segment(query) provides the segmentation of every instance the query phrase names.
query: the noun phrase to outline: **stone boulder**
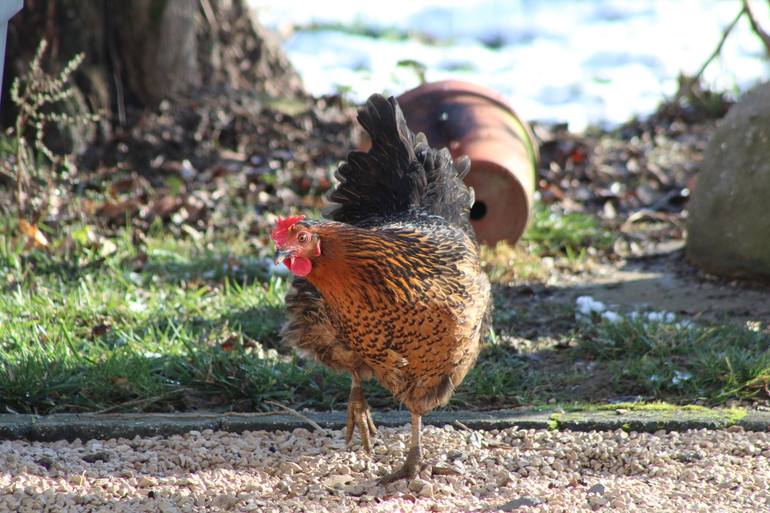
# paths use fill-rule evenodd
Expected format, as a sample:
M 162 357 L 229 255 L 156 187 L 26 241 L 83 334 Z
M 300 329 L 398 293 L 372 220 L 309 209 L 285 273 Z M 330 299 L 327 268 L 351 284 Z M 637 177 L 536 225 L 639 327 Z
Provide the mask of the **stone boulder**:
M 770 83 L 764 83 L 746 92 L 720 122 L 705 152 L 703 166 L 697 176 L 697 181 L 688 206 L 689 215 L 686 253 L 689 259 L 705 271 L 719 275 L 741 277 L 770 277 Z

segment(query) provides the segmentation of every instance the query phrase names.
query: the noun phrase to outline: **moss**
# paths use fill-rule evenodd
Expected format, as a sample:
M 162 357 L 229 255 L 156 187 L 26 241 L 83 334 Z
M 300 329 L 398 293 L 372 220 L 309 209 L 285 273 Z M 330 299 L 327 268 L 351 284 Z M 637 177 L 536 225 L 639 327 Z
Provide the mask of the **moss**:
M 698 411 L 705 412 L 712 411 L 712 409 L 706 407 L 701 405 L 685 405 L 680 408 L 687 411 Z
M 689 411 L 702 411 L 704 412 L 711 411 L 711 409 L 700 405 L 677 405 L 664 402 L 627 402 L 623 403 L 603 404 L 591 405 L 587 405 L 583 411 L 600 411 L 624 409 L 631 411 L 644 411 L 667 412 L 672 412 L 684 410 Z
M 725 419 L 728 426 L 734 425 L 746 416 L 748 412 L 746 408 L 735 407 L 731 407 L 731 408 L 720 410 L 725 416 Z
M 550 417 L 548 423 L 548 429 L 551 430 L 556 430 L 560 429 L 560 422 L 562 418 L 562 414 L 560 413 L 553 413 Z
M 710 408 L 705 406 L 692 404 L 688 405 L 676 405 L 664 402 L 654 402 L 646 403 L 642 402 L 634 403 L 602 404 L 576 404 L 569 408 L 569 412 L 597 412 L 623 410 L 630 412 L 654 412 L 657 426 L 662 429 L 670 421 L 675 420 L 679 412 L 691 412 L 716 421 L 720 424 L 724 423 L 725 427 L 735 425 L 748 414 L 747 409 L 742 407 L 720 408 Z M 621 428 L 627 431 L 631 429 L 630 424 L 624 423 Z

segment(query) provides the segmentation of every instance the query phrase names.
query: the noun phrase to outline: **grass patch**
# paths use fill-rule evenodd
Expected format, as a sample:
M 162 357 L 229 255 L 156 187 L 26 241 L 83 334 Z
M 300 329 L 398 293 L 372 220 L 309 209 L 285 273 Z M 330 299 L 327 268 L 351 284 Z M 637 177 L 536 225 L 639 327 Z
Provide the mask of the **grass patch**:
M 703 412 L 710 411 L 710 409 L 702 405 L 688 404 L 690 405 L 677 405 L 659 401 L 651 402 L 623 402 L 611 404 L 606 404 L 590 405 L 585 408 L 587 410 L 614 410 L 623 409 L 631 411 L 652 411 L 659 412 L 683 410 L 690 411 L 698 411 Z
M 0 410 L 32 412 L 100 410 L 126 402 L 140 409 L 165 409 L 185 406 L 183 397 L 199 381 L 207 382 L 226 393 L 233 372 L 220 371 L 236 352 L 233 348 L 249 349 L 273 346 L 279 324 L 286 285 L 281 279 L 264 280 L 256 266 L 245 265 L 246 242 L 232 240 L 233 251 L 219 251 L 184 240 L 149 238 L 142 253 L 131 245 L 130 237 L 119 236 L 111 240 L 112 253 L 106 257 L 82 248 L 71 253 L 15 252 L 7 240 L 0 270 L 6 281 L 0 301 Z M 197 362 L 200 372 L 191 372 L 189 362 Z M 266 382 L 265 375 L 254 381 Z
M 546 206 L 539 204 L 535 208 L 532 221 L 530 226 L 522 238 L 522 242 L 529 245 L 530 251 L 539 256 L 558 256 L 563 255 L 570 259 L 578 259 L 585 258 L 590 247 L 602 252 L 611 248 L 614 241 L 614 234 L 602 226 L 598 217 L 594 215 L 577 212 L 561 212 L 550 209 Z
M 545 265 L 543 257 L 555 257 L 561 267 L 574 270 L 591 255 L 604 254 L 612 248 L 616 235 L 602 224 L 596 215 L 581 213 L 569 213 L 553 210 L 541 204 L 537 204 L 529 227 L 518 244 L 513 246 L 501 241 L 494 247 L 482 246 L 481 256 L 486 271 L 493 282 L 504 283 L 514 281 L 546 281 L 552 266 Z
M 545 281 L 548 271 L 539 256 L 530 252 L 518 245 L 512 246 L 502 240 L 495 247 L 481 246 L 481 256 L 484 268 L 492 282 L 505 283 L 516 280 L 527 281 Z
M 584 357 L 597 360 L 608 367 L 614 379 L 613 386 L 631 390 L 637 394 L 679 400 L 686 398 L 696 398 L 718 403 L 733 399 L 750 399 L 765 393 L 770 382 L 770 335 L 730 324 L 710 326 L 683 326 L 673 323 L 662 323 L 627 319 L 616 323 L 602 322 L 584 329 L 577 352 Z
M 0 238 L 0 411 L 47 413 L 69 411 L 180 411 L 203 408 L 213 410 L 261 410 L 268 399 L 296 407 L 344 409 L 349 391 L 349 377 L 297 358 L 277 341 L 284 315 L 285 279 L 269 275 L 258 248 L 238 231 L 203 234 L 201 238 L 173 236 L 152 228 L 138 247 L 129 229 L 94 243 L 84 226 L 71 226 L 61 234 L 47 229 L 52 244 L 45 250 L 26 249 L 7 235 Z M 722 404 L 732 399 L 751 399 L 766 390 L 770 374 L 770 347 L 768 335 L 728 326 L 689 328 L 674 325 L 626 321 L 574 327 L 574 312 L 559 305 L 538 303 L 525 288 L 495 285 L 495 338 L 484 346 L 478 361 L 449 404 L 450 408 L 497 408 L 521 405 L 574 404 L 637 396 L 674 402 Z M 372 381 L 366 384 L 366 394 L 373 407 L 399 407 L 388 392 Z M 6 218 L 0 223 L 13 233 L 13 221 Z

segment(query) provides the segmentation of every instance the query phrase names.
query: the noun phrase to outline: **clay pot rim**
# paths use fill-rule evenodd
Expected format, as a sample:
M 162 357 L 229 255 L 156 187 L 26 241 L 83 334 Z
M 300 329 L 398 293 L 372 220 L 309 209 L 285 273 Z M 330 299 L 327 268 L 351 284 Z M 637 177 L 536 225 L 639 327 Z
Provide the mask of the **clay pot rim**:
M 504 239 L 512 244 L 519 240 L 530 223 L 534 214 L 532 193 L 537 179 L 539 146 L 531 129 L 500 94 L 483 86 L 456 80 L 446 80 L 423 84 L 398 96 L 408 122 L 410 113 L 415 115 L 413 130 L 424 131 L 433 145 L 448 147 L 453 156 L 468 155 L 471 159 L 471 172 L 465 182 L 476 189 L 476 201 L 486 203 L 487 213 L 477 212 L 478 218 L 471 221 L 479 241 L 485 244 L 493 244 Z M 443 114 L 456 106 L 459 112 L 465 112 L 469 118 L 460 125 L 449 121 L 445 127 L 440 120 L 448 120 Z
M 526 192 L 525 188 L 515 176 L 511 186 L 518 188 L 521 192 L 525 202 L 524 208 L 526 215 L 520 229 L 516 230 L 518 233 L 516 240 L 520 239 L 532 220 L 534 213 L 534 200 Z M 487 171 L 508 179 L 512 176 L 510 169 L 497 161 L 482 158 L 478 158 L 472 161 L 478 168 L 482 168 Z M 479 201 L 477 197 L 475 201 Z
M 398 95 L 398 102 L 406 104 L 423 96 L 438 93 L 447 96 L 457 96 L 466 94 L 483 98 L 490 101 L 503 110 L 507 111 L 516 119 L 517 123 L 525 133 L 532 146 L 530 154 L 536 170 L 540 159 L 539 145 L 534 133 L 529 126 L 517 113 L 499 93 L 487 87 L 464 81 L 451 79 L 425 83 Z

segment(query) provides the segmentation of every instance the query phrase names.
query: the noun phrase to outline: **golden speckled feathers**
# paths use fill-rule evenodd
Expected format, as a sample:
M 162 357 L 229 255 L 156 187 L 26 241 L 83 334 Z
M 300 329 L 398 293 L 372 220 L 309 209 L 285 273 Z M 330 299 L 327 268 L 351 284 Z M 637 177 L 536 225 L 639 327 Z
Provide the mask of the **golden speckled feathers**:
M 282 333 L 286 343 L 336 369 L 345 370 L 364 380 L 373 375 L 414 413 L 421 414 L 447 401 L 475 361 L 490 312 L 490 285 L 479 263 L 478 249 L 468 217 L 474 194 L 461 180 L 471 166 L 467 158 L 453 160 L 447 149 L 432 150 L 424 135 L 411 133 L 395 99 L 373 95 L 359 112 L 359 121 L 371 136 L 372 146 L 368 152 L 352 152 L 336 173 L 340 183 L 330 195 L 332 205 L 326 214 L 331 221 L 298 223 L 320 240 L 321 254 L 312 258 L 312 271 L 303 279 L 296 279 L 287 300 L 288 320 Z
M 323 254 L 315 260 L 308 280 L 320 294 L 317 300 L 322 301 L 314 311 L 323 310 L 323 322 L 310 322 L 304 335 L 306 339 L 323 324 L 326 342 L 316 334 L 316 345 L 344 346 L 356 369 L 370 370 L 382 385 L 390 390 L 413 411 L 423 412 L 445 402 L 473 364 L 477 356 L 490 294 L 488 281 L 480 267 L 476 245 L 463 231 L 449 225 L 436 216 L 420 215 L 409 220 L 370 228 L 360 228 L 338 223 L 322 223 L 312 227 L 321 237 Z M 346 367 L 324 356 L 328 351 L 317 351 L 320 359 L 333 367 Z M 306 344 L 296 331 L 293 337 L 285 337 L 298 348 Z

